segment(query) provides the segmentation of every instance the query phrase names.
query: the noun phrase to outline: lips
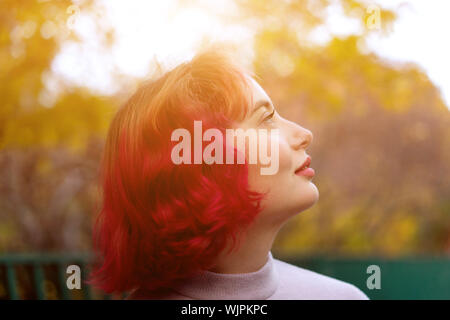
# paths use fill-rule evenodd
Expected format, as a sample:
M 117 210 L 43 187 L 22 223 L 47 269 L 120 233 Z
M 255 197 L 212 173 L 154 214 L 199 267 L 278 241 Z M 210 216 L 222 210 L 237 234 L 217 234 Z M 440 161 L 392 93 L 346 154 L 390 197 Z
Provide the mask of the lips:
M 311 157 L 309 156 L 308 155 L 306 159 L 304 162 L 295 172 L 296 175 L 303 176 L 311 178 L 315 175 L 315 170 L 309 167 L 311 163 Z
M 301 171 L 309 167 L 311 163 L 311 158 L 312 157 L 308 156 L 307 157 L 303 164 L 299 167 L 297 169 L 295 172 L 296 174 Z

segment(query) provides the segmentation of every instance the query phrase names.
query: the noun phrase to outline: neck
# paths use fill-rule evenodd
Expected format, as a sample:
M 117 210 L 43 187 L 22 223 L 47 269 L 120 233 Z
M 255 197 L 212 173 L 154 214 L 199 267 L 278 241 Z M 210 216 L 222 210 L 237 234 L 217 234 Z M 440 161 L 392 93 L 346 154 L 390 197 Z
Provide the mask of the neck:
M 239 246 L 229 253 L 229 246 L 220 254 L 214 267 L 208 270 L 216 273 L 233 274 L 255 272 L 262 268 L 266 263 L 268 258 L 268 254 L 272 247 L 275 238 L 280 228 L 279 226 L 270 228 L 261 226 L 257 223 L 250 226 L 241 236 Z

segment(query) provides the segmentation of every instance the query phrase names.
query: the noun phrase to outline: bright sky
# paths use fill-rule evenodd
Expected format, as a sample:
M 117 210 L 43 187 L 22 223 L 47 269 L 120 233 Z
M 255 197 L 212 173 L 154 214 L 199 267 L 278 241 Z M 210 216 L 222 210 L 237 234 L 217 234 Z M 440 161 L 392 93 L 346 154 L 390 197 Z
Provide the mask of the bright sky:
M 417 0 L 408 1 L 392 0 L 377 1 L 387 8 L 399 8 L 398 12 L 399 16 L 398 20 L 394 25 L 393 32 L 388 38 L 381 38 L 373 37 L 370 42 L 370 47 L 381 56 L 394 60 L 403 61 L 411 61 L 416 63 L 423 68 L 435 85 L 439 87 L 449 110 L 450 108 L 450 38 L 448 34 L 450 30 L 450 1 L 446 0 L 433 0 L 429 1 Z
M 106 9 L 106 14 L 116 29 L 117 42 L 112 49 L 107 52 L 100 50 L 92 21 L 82 15 L 78 15 L 74 26 L 77 33 L 84 40 L 82 45 L 67 42 L 53 64 L 53 71 L 78 84 L 85 85 L 106 94 L 116 92 L 118 84 L 113 81 L 111 73 L 120 73 L 141 77 L 147 75 L 155 58 L 165 66 L 170 67 L 190 58 L 194 53 L 195 48 L 205 36 L 218 40 L 226 40 L 238 45 L 247 59 L 252 58 L 252 31 L 218 18 L 214 13 L 235 10 L 231 0 L 215 0 L 213 6 L 211 1 L 204 1 L 202 6 L 176 10 L 176 0 L 156 1 L 124 0 L 102 0 Z M 375 3 L 387 8 L 397 9 L 399 16 L 393 27 L 393 32 L 387 37 L 374 36 L 369 39 L 370 48 L 380 55 L 392 60 L 415 62 L 423 69 L 440 89 L 447 104 L 450 109 L 450 43 L 446 34 L 450 27 L 450 0 L 433 0 L 429 1 L 417 0 L 404 1 L 396 0 L 379 0 Z M 339 8 L 331 7 L 328 13 L 327 25 L 316 32 L 316 41 L 323 42 L 329 39 L 329 32 L 340 35 L 358 32 L 356 24 L 342 18 Z

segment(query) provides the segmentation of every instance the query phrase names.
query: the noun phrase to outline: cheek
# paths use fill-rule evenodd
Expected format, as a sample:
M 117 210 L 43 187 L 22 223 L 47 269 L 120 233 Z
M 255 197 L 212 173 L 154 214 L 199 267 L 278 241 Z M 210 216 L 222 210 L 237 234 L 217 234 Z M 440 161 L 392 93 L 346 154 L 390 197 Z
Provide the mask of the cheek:
M 315 185 L 293 174 L 298 164 L 296 162 L 295 151 L 291 149 L 289 143 L 281 138 L 279 141 L 279 168 L 277 173 L 273 175 L 262 175 L 260 172 L 260 165 L 249 165 L 249 186 L 251 190 L 261 193 L 265 193 L 266 195 L 262 202 L 263 209 L 259 217 L 260 222 L 272 225 L 279 225 L 294 215 L 312 206 L 318 199 L 318 191 Z
M 268 154 L 272 161 L 276 161 L 278 169 L 276 173 L 271 175 L 267 175 L 261 174 L 261 167 L 269 167 L 266 165 L 261 165 L 261 163 L 249 165 L 249 184 L 251 189 L 258 192 L 266 192 L 271 190 L 275 186 L 281 187 L 285 184 L 288 184 L 293 166 L 292 161 L 292 154 L 289 144 L 281 137 L 276 137 L 275 140 L 268 139 L 268 146 L 275 142 L 278 146 L 278 156 L 276 157 L 270 153 L 270 146 L 268 149 Z
M 290 147 L 286 141 L 282 139 L 280 139 L 279 144 L 279 170 L 280 174 L 286 174 L 290 173 L 293 168 L 292 157 L 292 152 Z

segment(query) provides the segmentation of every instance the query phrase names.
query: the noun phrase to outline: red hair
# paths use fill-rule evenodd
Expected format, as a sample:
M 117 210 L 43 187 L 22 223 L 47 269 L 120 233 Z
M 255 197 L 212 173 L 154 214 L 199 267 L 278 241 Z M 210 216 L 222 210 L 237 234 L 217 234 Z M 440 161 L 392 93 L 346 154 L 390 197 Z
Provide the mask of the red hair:
M 237 234 L 252 222 L 259 212 L 262 195 L 248 190 L 248 164 L 218 164 L 175 165 L 171 159 L 171 149 L 177 143 L 171 141 L 171 133 L 178 128 L 185 128 L 193 133 L 193 120 L 201 120 L 204 128 L 217 128 L 223 132 L 245 117 L 251 100 L 249 85 L 244 71 L 231 62 L 226 56 L 212 51 L 197 55 L 190 62 L 181 64 L 155 81 L 144 83 L 117 112 L 109 128 L 101 168 L 101 175 L 103 192 L 102 206 L 94 228 L 94 249 L 99 256 L 89 282 L 108 293 L 121 293 L 137 288 L 154 291 L 170 287 L 178 281 L 194 275 L 197 271 L 210 268 L 220 252 L 225 249 L 231 239 L 231 249 L 238 247 Z

